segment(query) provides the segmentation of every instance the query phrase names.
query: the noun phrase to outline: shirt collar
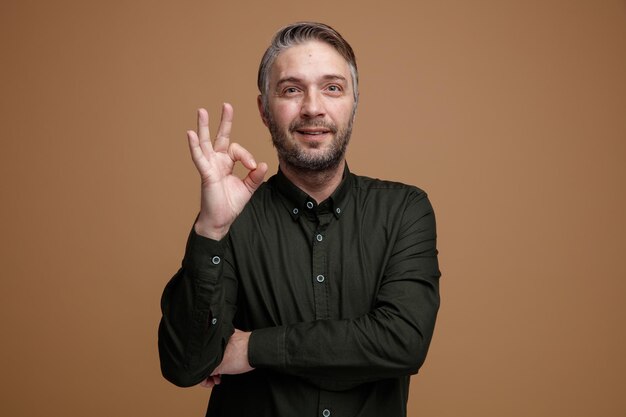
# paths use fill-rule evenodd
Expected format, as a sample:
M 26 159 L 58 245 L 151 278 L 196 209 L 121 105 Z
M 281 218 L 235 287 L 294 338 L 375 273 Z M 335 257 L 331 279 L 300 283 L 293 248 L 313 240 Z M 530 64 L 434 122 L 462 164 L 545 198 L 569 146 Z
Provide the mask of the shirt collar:
M 289 180 L 279 168 L 278 172 L 274 178 L 276 187 L 279 192 L 283 197 L 290 214 L 295 221 L 302 215 L 308 212 L 326 212 L 331 211 L 336 218 L 340 218 L 347 201 L 352 181 L 352 176 L 346 162 L 344 169 L 342 180 L 330 197 L 318 205 L 313 198 L 299 188 Z

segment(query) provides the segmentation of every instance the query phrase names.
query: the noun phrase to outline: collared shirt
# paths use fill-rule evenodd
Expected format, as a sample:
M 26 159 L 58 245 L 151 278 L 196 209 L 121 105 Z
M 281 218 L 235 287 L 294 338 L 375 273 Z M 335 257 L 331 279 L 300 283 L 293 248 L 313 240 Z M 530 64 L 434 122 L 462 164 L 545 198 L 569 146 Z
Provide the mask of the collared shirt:
M 159 347 L 162 372 L 166 379 L 179 386 L 193 386 L 206 378 L 221 361 L 225 346 L 235 328 L 252 332 L 249 343 L 248 359 L 254 371 L 239 375 L 223 375 L 221 384 L 212 389 L 207 416 L 339 417 L 370 416 L 405 416 L 410 375 L 417 373 L 425 358 L 432 335 L 439 303 L 438 283 L 440 275 L 437 259 L 435 221 L 432 207 L 425 193 L 416 187 L 354 175 L 346 167 L 342 181 L 331 197 L 319 204 L 289 181 L 280 171 L 257 190 L 224 239 L 218 242 L 195 234 L 192 227 L 181 268 L 165 288 L 162 300 L 163 315 L 159 329 Z

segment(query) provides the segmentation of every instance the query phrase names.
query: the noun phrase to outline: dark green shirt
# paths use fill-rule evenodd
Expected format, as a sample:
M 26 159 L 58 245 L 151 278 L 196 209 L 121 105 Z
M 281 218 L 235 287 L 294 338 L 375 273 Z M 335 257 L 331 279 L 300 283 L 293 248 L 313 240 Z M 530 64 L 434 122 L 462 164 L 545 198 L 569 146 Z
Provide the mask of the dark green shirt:
M 256 370 L 240 375 L 223 375 L 221 384 L 212 389 L 207 416 L 338 417 L 359 416 L 386 417 L 405 416 L 410 375 L 416 373 L 424 361 L 432 335 L 439 303 L 438 283 L 440 274 L 437 259 L 435 221 L 433 210 L 425 192 L 415 187 L 353 175 L 346 168 L 342 182 L 329 199 L 319 204 L 291 183 L 280 171 L 257 190 L 224 239 L 218 242 L 196 235 L 192 228 L 181 268 L 165 288 L 162 300 L 163 315 L 159 329 L 159 347 L 162 373 L 169 381 L 180 386 L 192 386 L 205 379 L 221 361 L 225 345 L 235 328 L 252 332 L 249 343 L 249 362 Z

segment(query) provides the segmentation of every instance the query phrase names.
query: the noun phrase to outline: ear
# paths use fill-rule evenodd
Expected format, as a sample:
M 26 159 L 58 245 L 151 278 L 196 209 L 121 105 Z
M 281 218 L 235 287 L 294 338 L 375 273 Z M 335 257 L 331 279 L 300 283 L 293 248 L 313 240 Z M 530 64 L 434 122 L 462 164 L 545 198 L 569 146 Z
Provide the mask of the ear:
M 268 127 L 268 122 L 265 116 L 262 97 L 263 96 L 259 95 L 257 97 L 257 104 L 260 116 L 265 126 Z

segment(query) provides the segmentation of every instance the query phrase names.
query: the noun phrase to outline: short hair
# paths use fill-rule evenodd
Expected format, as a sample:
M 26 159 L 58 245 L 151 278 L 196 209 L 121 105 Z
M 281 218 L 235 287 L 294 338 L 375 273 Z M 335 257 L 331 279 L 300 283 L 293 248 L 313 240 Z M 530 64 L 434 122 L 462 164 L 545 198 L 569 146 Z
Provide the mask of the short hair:
M 274 62 L 280 53 L 293 46 L 301 44 L 310 41 L 320 41 L 328 44 L 334 48 L 348 63 L 351 74 L 355 106 L 355 108 L 358 101 L 358 73 L 355 55 L 352 48 L 346 40 L 333 28 L 325 24 L 314 22 L 299 22 L 286 26 L 279 30 L 274 36 L 269 47 L 265 52 L 259 66 L 257 84 L 262 97 L 264 112 L 267 112 L 269 83 L 269 73 Z

